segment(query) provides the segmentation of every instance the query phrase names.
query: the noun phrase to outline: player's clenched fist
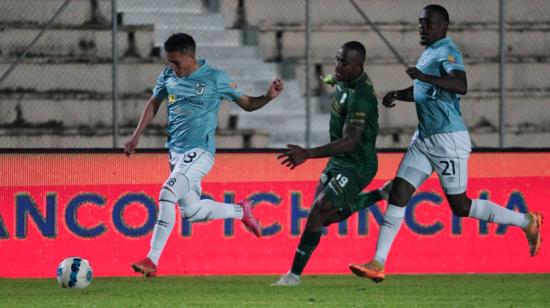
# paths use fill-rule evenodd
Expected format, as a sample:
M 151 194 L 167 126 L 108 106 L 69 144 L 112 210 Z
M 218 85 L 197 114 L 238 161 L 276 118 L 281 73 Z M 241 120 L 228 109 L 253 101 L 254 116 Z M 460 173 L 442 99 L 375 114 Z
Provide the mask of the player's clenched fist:
M 278 79 L 275 79 L 271 84 L 271 85 L 266 95 L 270 100 L 275 98 L 279 96 L 282 92 L 284 88 L 284 84 L 282 80 Z

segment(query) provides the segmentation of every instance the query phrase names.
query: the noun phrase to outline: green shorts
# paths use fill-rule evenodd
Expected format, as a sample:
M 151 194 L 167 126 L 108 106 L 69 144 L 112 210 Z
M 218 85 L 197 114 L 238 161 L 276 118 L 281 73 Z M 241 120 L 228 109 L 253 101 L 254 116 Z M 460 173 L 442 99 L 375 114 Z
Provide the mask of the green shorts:
M 354 201 L 358 194 L 369 184 L 376 174 L 378 165 L 375 161 L 374 163 L 365 165 L 359 168 L 341 167 L 332 165 L 328 165 L 323 172 L 320 181 L 323 187 L 322 191 L 332 203 L 336 207 L 347 217 L 357 210 L 356 205 Z

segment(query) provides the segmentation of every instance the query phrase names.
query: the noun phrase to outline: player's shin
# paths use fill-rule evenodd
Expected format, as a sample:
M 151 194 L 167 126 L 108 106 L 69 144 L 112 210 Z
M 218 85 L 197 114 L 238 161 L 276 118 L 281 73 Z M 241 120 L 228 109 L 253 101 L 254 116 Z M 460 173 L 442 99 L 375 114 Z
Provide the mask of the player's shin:
M 175 224 L 175 197 L 171 197 L 171 192 L 167 191 L 163 188 L 159 198 L 159 213 L 158 218 L 154 227 L 153 234 L 151 241 L 151 247 L 148 256 L 155 265 L 157 265 L 161 254 L 173 228 Z
M 321 232 L 314 232 L 305 230 L 301 237 L 300 242 L 296 251 L 294 259 L 292 264 L 291 273 L 298 275 L 301 275 L 311 255 L 318 245 L 320 241 L 321 236 Z
M 390 204 L 389 204 L 384 217 L 383 223 L 380 228 L 380 232 L 378 238 L 375 257 L 374 259 L 380 263 L 385 264 L 386 260 L 395 237 L 399 230 L 401 226 L 405 213 L 405 207 L 400 207 Z
M 508 209 L 488 200 L 478 199 L 473 199 L 471 205 L 470 211 L 468 216 L 482 220 L 496 223 L 500 224 L 504 224 L 517 226 L 523 228 L 527 227 L 530 221 L 529 217 L 525 214 L 513 211 Z
M 353 202 L 354 204 L 355 205 L 351 207 L 358 211 L 369 207 L 379 201 L 383 199 L 382 198 L 379 191 L 377 190 L 373 190 L 375 191 L 370 191 L 366 193 L 361 193 L 355 198 Z

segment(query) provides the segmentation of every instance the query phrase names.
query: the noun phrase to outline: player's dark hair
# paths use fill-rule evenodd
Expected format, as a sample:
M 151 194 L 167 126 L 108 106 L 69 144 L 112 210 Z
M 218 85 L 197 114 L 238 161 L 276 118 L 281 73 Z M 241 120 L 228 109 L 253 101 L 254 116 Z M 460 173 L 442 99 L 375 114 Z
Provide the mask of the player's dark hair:
M 443 17 L 445 21 L 449 24 L 450 20 L 448 11 L 442 6 L 437 4 L 431 4 L 424 7 L 425 10 L 429 10 L 438 14 L 442 17 Z
M 196 44 L 192 36 L 185 33 L 177 33 L 172 35 L 166 40 L 164 44 L 164 48 L 166 52 L 174 52 L 178 51 L 182 52 L 186 51 L 195 54 Z
M 360 58 L 360 62 L 363 63 L 365 62 L 366 56 L 366 50 L 363 44 L 357 41 L 348 41 L 350 42 L 346 42 L 342 47 L 344 47 L 347 49 L 353 50 L 357 52 L 361 56 Z

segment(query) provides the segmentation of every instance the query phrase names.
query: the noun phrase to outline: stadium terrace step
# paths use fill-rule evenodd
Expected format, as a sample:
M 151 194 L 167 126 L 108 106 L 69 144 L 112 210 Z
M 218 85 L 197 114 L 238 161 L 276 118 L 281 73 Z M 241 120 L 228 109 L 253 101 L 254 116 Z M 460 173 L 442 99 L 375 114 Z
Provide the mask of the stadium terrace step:
M 534 63 L 507 63 L 506 72 L 506 88 L 544 89 L 548 88 L 547 74 L 550 69 L 550 62 Z M 399 64 L 393 64 L 389 63 L 381 64 L 372 64 L 366 63 L 366 70 L 373 82 L 374 86 L 380 97 L 390 90 L 401 89 L 411 86 L 411 81 L 405 73 L 405 67 Z M 498 62 L 472 63 L 466 62 L 466 67 L 468 78 L 468 85 L 469 91 L 489 90 L 498 88 Z M 304 78 L 304 64 L 295 65 L 296 78 L 303 82 Z M 324 73 L 332 73 L 334 68 L 334 64 L 323 64 L 322 69 Z M 332 91 L 330 86 L 323 86 L 326 92 Z
M 249 24 L 260 25 L 294 24 L 304 24 L 305 6 L 301 1 L 291 1 L 285 2 L 268 0 L 245 1 L 246 18 Z M 391 24 L 408 23 L 416 21 L 421 10 L 428 2 L 421 0 L 371 0 L 367 1 L 355 1 L 374 23 Z M 436 2 L 447 8 L 450 13 L 451 23 L 493 23 L 498 21 L 499 1 L 457 0 L 442 0 Z M 349 1 L 317 0 L 311 2 L 311 16 L 313 25 L 322 24 L 336 24 L 347 23 L 364 24 L 364 20 Z M 507 0 L 506 5 L 507 22 L 521 22 L 527 20 L 534 22 L 547 22 L 550 9 L 550 1 L 542 0 Z M 221 10 L 228 20 L 232 21 L 236 19 L 236 9 L 238 0 L 225 0 Z
M 311 36 L 312 56 L 314 61 L 333 61 L 338 46 L 347 41 L 358 40 L 364 43 L 367 51 L 367 62 L 380 61 L 395 61 L 395 57 L 388 47 L 370 27 L 366 26 L 327 25 L 313 29 Z M 548 57 L 547 47 L 550 43 L 550 37 L 548 33 L 550 29 L 550 22 L 540 25 L 526 25 L 522 27 L 513 27 L 506 31 L 507 57 Z M 260 39 L 265 59 L 286 58 L 303 58 L 304 52 L 304 28 L 278 26 L 274 28 L 260 30 Z M 459 31 L 454 28 L 448 34 L 458 45 L 466 60 L 479 58 L 481 54 L 483 59 L 498 59 L 499 53 L 499 31 L 494 25 L 489 28 L 465 28 Z M 380 27 L 382 34 L 392 45 L 408 62 L 413 63 L 423 50 L 419 43 L 419 39 L 416 25 L 410 24 L 405 27 L 390 25 Z M 283 31 L 280 43 L 275 39 L 277 31 Z M 278 51 L 277 43 L 282 45 Z
M 23 63 L 18 66 L 0 87 L 0 90 L 23 88 L 36 91 L 61 90 L 70 90 L 100 92 L 111 92 L 111 64 L 105 63 L 56 63 L 52 64 L 42 63 Z M 118 68 L 119 74 L 119 91 L 123 93 L 139 93 L 150 92 L 163 68 L 163 63 L 146 63 L 120 63 Z M 234 80 L 238 85 L 248 81 L 257 81 L 262 80 L 266 81 L 262 88 L 254 91 L 253 93 L 264 93 L 269 82 L 273 79 L 279 77 L 276 63 L 264 63 L 252 67 L 239 64 L 236 65 L 232 62 L 219 63 L 219 68 L 225 70 Z M 8 67 L 9 63 L 1 63 L 0 72 L 4 72 Z
M 64 128 L 62 133 L 60 129 L 30 128 L 19 128 L 15 134 L 0 126 L 0 144 L 5 148 L 17 148 L 21 149 L 28 148 L 112 148 L 112 138 L 111 127 L 82 127 Z M 247 129 L 243 130 L 238 129 L 236 130 L 221 130 L 216 133 L 216 140 L 217 148 L 222 148 L 229 149 L 264 148 L 268 147 L 268 136 L 265 132 Z M 164 127 L 158 127 L 155 131 L 150 127 L 141 137 L 138 149 L 155 148 L 164 148 L 166 140 L 166 133 Z M 122 134 L 119 138 L 120 147 L 122 147 L 124 142 L 129 139 L 133 127 L 120 127 Z
M 232 106 L 231 114 L 239 116 L 239 119 L 246 119 L 250 117 L 260 117 L 264 115 L 274 118 L 283 118 L 290 114 L 293 116 L 305 116 L 306 112 L 305 97 L 295 95 L 297 90 L 292 89 L 298 86 L 298 81 L 289 81 L 285 86 L 285 90 L 276 100 L 259 110 L 252 113 L 244 111 L 236 105 Z M 323 113 L 323 109 L 320 105 L 320 99 L 312 96 L 310 103 L 310 109 L 313 114 Z M 326 104 L 330 104 L 330 102 L 322 102 Z M 327 107 L 326 110 L 330 110 L 330 107 Z
M 27 92 L 3 93 L 0 97 L 0 125 L 8 125 L 17 121 L 32 124 L 52 122 L 53 123 L 61 123 L 66 126 L 77 126 L 86 123 L 102 126 L 110 126 L 112 122 L 112 101 L 109 93 L 93 93 L 68 91 L 62 92 Z M 122 124 L 136 124 L 149 97 L 149 92 L 138 95 L 130 93 L 121 93 L 119 100 L 119 119 Z M 292 88 L 296 89 L 300 86 L 297 81 L 291 81 L 285 86 L 290 90 L 285 92 L 277 100 L 264 108 L 273 107 L 280 111 L 280 105 L 291 110 L 296 109 L 296 104 L 303 110 L 302 98 L 292 96 L 298 90 L 292 91 Z M 223 129 L 230 128 L 230 120 L 231 114 L 238 114 L 237 110 L 243 110 L 232 102 L 224 102 L 218 116 L 218 126 Z M 165 104 L 154 119 L 153 124 L 160 125 L 167 125 Z M 254 85 L 260 81 L 244 85 L 248 88 L 259 88 L 265 91 L 268 81 L 261 82 L 261 85 Z M 259 95 L 264 92 L 250 92 L 243 90 L 251 95 Z M 266 114 L 271 114 L 270 110 L 266 112 L 262 109 L 257 111 Z M 251 114 L 243 111 L 242 113 Z
M 2 0 L 0 3 L 0 21 L 4 22 L 26 24 L 44 24 L 52 17 L 66 0 Z M 72 0 L 53 23 L 55 25 L 82 25 L 90 21 L 92 15 L 91 4 L 90 0 Z M 110 25 L 111 18 L 111 0 L 99 0 L 98 3 L 101 14 Z
M 205 58 L 212 62 L 217 62 L 234 61 L 236 58 L 246 60 L 261 59 L 260 55 L 261 56 L 259 48 L 255 46 L 197 46 L 197 57 L 201 58 Z
M 117 0 L 117 7 L 119 12 L 144 11 L 151 10 L 155 10 L 158 12 L 174 11 L 186 13 L 199 13 L 203 12 L 202 0 L 162 0 L 162 2 L 158 1 L 142 0 Z
M 39 57 L 72 58 L 92 58 L 112 59 L 112 33 L 111 29 L 94 29 L 63 27 L 65 28 L 55 28 L 47 30 L 27 54 L 27 58 Z M 153 30 L 152 26 L 124 26 L 119 28 L 118 41 L 118 47 L 121 55 L 129 55 L 138 56 L 142 58 L 148 58 L 151 54 L 153 43 Z M 29 45 L 33 41 L 40 31 L 38 28 L 20 27 L 9 27 L 0 32 L 0 60 L 6 61 L 10 58 L 14 58 L 20 55 Z M 131 50 L 133 54 L 128 54 L 130 45 L 135 49 Z M 129 37 L 133 34 L 133 38 Z
M 283 147 L 289 143 L 303 144 L 305 139 L 305 126 L 306 124 L 305 115 L 297 115 L 293 113 L 289 113 L 285 115 L 272 115 L 268 113 L 262 113 L 260 111 L 253 113 L 239 115 L 237 127 L 242 129 L 251 128 L 258 128 L 266 131 L 270 133 L 269 146 L 278 148 Z M 328 130 L 329 114 L 313 114 L 311 123 L 311 127 L 313 143 L 318 145 L 329 141 Z
M 539 130 L 545 127 L 550 127 L 550 120 L 547 115 L 547 110 L 550 110 L 550 92 L 547 92 L 546 97 L 510 96 L 506 97 L 506 126 L 511 128 L 515 131 L 530 130 Z M 462 99 L 460 105 L 463 117 L 468 128 L 473 129 L 481 128 L 490 129 L 497 129 L 499 124 L 498 113 L 499 106 L 498 97 L 491 97 L 485 98 L 465 95 Z M 396 107 L 389 109 L 380 105 L 379 110 L 379 123 L 381 128 L 385 128 L 396 129 L 400 127 L 417 127 L 418 121 L 414 105 L 404 102 L 396 104 Z
M 242 31 L 226 29 L 220 28 L 222 29 L 186 29 L 185 32 L 194 38 L 198 47 L 213 47 L 222 46 L 220 47 L 228 46 L 235 47 L 240 46 L 243 40 L 242 35 Z M 155 27 L 154 46 L 163 46 L 164 43 L 170 35 L 183 31 L 181 26 L 160 25 Z
M 88 99 L 84 98 L 62 99 L 58 97 L 54 99 L 47 99 L 41 98 L 35 99 L 26 97 L 25 99 L 10 99 L 0 98 L 1 105 L 0 110 L 2 117 L 0 120 L 0 125 L 6 125 L 16 122 L 19 116 L 19 120 L 30 125 L 49 123 L 56 123 L 70 127 L 82 125 L 93 125 L 109 127 L 112 123 L 112 101 L 110 98 L 100 99 Z M 148 99 L 144 97 L 143 99 L 139 98 L 125 98 L 119 100 L 119 119 L 121 124 L 126 125 L 129 123 L 135 125 Z M 161 125 L 166 126 L 167 122 L 166 109 L 166 105 L 163 105 L 152 123 L 154 125 Z
M 169 12 L 165 12 L 161 14 L 154 11 L 147 10 L 145 11 L 130 11 L 122 13 L 122 21 L 124 25 L 133 25 L 154 24 L 155 26 L 162 25 L 170 25 L 177 21 L 177 25 L 181 28 L 187 31 L 194 30 L 203 30 L 210 29 L 219 30 L 225 28 L 224 20 L 222 14 L 210 13 L 193 14 L 187 13 Z
M 82 125 L 86 123 L 93 125 L 107 127 L 112 125 L 112 101 L 109 97 L 99 98 L 93 98 L 83 95 L 68 97 L 64 95 L 54 94 L 56 96 L 47 98 L 35 96 L 6 95 L 0 96 L 0 126 L 8 126 L 14 123 L 25 123 L 31 125 L 50 123 L 55 123 L 69 127 Z M 123 125 L 136 125 L 148 98 L 144 97 L 121 98 L 118 100 L 119 122 Z M 230 120 L 233 102 L 223 101 L 218 116 L 218 128 L 223 129 L 229 129 L 231 125 Z M 166 105 L 163 105 L 151 124 L 166 127 L 167 121 Z

